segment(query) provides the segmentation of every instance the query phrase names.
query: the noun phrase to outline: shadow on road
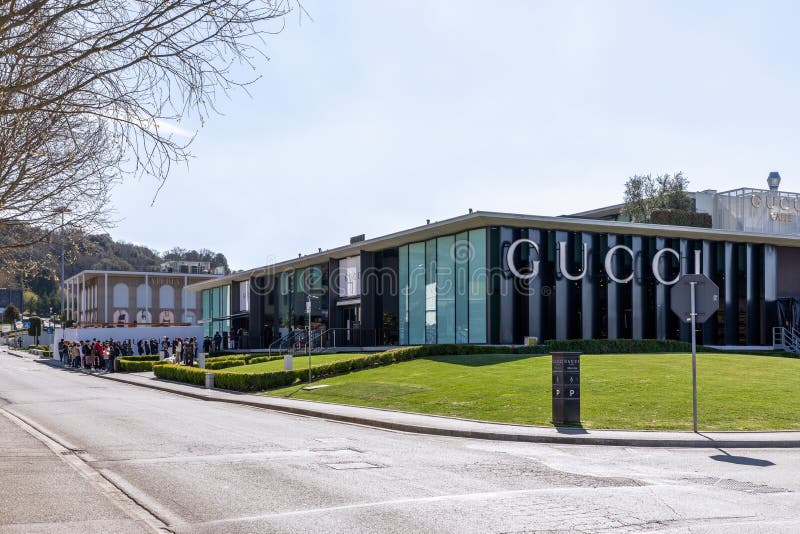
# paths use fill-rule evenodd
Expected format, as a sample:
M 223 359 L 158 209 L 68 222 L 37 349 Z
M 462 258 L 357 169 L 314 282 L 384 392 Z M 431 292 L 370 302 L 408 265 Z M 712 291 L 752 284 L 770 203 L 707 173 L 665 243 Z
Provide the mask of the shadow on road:
M 712 460 L 740 465 L 744 465 L 760 467 L 766 467 L 775 465 L 772 461 L 742 456 L 731 455 L 722 449 L 716 449 L 724 454 L 709 456 Z

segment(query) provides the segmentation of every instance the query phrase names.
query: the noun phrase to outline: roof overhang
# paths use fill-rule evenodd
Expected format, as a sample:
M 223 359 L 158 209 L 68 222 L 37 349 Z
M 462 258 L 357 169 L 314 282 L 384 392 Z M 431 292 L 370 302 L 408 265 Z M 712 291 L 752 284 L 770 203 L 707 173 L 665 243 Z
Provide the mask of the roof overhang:
M 475 212 L 470 214 L 432 223 L 406 230 L 281 262 L 252 269 L 188 285 L 187 290 L 197 291 L 222 286 L 256 277 L 320 264 L 332 259 L 340 259 L 358 254 L 362 251 L 377 251 L 410 243 L 484 227 L 500 226 L 581 232 L 621 234 L 658 237 L 738 242 L 791 247 L 800 247 L 800 235 L 762 234 L 703 228 L 623 222 L 566 217 L 553 217 L 493 212 Z

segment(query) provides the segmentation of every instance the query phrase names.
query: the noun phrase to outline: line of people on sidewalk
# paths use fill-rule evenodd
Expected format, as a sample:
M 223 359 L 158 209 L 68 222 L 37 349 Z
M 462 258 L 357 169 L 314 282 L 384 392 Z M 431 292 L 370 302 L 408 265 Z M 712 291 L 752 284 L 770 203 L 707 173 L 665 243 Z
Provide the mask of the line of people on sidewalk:
M 58 344 L 58 353 L 59 359 L 65 366 L 114 372 L 115 362 L 117 358 L 134 355 L 133 347 L 135 346 L 139 356 L 152 356 L 159 355 L 161 359 L 170 359 L 175 363 L 181 363 L 192 366 L 197 355 L 198 345 L 196 338 L 176 338 L 171 340 L 165 336 L 160 344 L 157 339 L 139 340 L 134 344 L 133 340 L 118 341 L 110 338 L 104 342 L 96 339 L 80 341 L 70 341 L 60 340 Z

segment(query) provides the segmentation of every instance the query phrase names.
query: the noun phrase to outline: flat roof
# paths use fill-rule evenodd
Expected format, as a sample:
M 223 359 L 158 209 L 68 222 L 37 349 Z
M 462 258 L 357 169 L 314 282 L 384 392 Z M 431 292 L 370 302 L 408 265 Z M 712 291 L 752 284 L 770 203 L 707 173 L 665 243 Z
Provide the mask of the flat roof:
M 569 216 L 556 217 L 494 212 L 477 211 L 472 213 L 428 224 L 327 250 L 223 276 L 189 285 L 187 289 L 195 291 L 227 285 L 232 282 L 249 280 L 251 277 L 319 264 L 330 259 L 339 259 L 355 255 L 361 251 L 374 251 L 401 246 L 405 244 L 484 227 L 501 226 L 582 232 L 624 234 L 657 237 L 738 242 L 793 247 L 800 247 L 800 235 L 780 235 L 752 233 L 706 228 L 611 221 L 580 218 Z
M 175 277 L 186 277 L 210 279 L 219 278 L 223 275 L 188 273 L 162 272 L 158 271 L 125 271 L 103 270 L 84 270 L 66 279 L 66 282 L 85 276 L 88 278 L 95 278 L 99 276 L 109 275 L 126 276 L 136 276 Z

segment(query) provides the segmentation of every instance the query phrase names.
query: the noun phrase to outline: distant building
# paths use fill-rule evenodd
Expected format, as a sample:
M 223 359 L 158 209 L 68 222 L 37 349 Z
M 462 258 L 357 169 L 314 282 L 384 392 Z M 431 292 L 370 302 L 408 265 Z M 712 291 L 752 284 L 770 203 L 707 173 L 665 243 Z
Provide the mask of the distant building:
M 20 313 L 23 309 L 23 291 L 20 289 L 16 289 L 0 288 L 0 315 L 4 312 L 5 308 L 12 304 L 20 310 Z
M 207 274 L 224 275 L 224 267 L 211 268 L 211 262 L 201 261 L 183 261 L 174 260 L 161 263 L 160 270 L 163 273 L 199 274 Z
M 195 274 L 158 272 L 108 271 L 86 270 L 66 280 L 66 318 L 82 325 L 105 324 L 147 325 L 152 324 L 196 324 L 201 310 L 196 293 L 184 290 L 187 285 L 217 278 L 212 274 Z

